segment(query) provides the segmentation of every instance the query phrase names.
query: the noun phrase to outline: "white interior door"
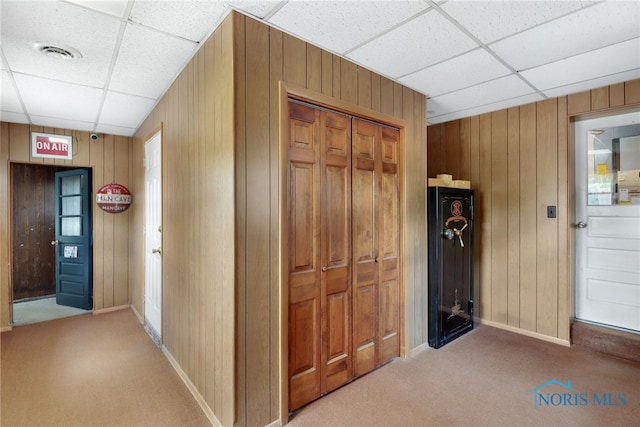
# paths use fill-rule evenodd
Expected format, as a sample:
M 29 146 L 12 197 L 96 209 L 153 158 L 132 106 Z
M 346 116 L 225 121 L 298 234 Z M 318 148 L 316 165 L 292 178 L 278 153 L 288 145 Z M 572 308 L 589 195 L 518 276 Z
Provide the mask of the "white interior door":
M 159 132 L 145 142 L 145 258 L 145 289 L 144 300 L 145 324 L 161 343 L 162 329 L 162 170 L 161 133 Z
M 640 111 L 615 116 L 575 122 L 576 208 L 576 318 L 620 328 L 640 331 L 640 158 L 637 154 L 640 149 L 638 138 L 640 134 Z

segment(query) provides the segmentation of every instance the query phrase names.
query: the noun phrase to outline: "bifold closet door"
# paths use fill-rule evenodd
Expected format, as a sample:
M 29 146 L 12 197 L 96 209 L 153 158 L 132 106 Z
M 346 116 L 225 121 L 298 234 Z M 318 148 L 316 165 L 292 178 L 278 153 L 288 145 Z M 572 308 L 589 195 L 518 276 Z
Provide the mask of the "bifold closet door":
M 353 330 L 355 375 L 360 376 L 399 355 L 400 294 L 399 281 L 399 189 L 398 178 L 399 131 L 385 126 L 353 118 L 352 123 L 352 182 L 353 272 Z
M 290 101 L 289 178 L 289 332 L 289 409 L 293 410 L 353 379 L 351 324 L 351 198 L 351 122 L 348 116 L 317 109 Z

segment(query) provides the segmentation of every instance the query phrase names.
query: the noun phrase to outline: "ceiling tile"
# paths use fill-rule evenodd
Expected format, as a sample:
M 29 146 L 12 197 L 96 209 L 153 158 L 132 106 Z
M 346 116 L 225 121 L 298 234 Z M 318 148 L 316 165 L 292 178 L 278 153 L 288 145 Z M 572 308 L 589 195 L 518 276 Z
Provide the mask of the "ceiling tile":
M 458 90 L 510 74 L 510 70 L 497 60 L 484 49 L 475 50 L 401 78 L 400 82 L 431 97 Z
M 59 2 L 29 2 L 29 7 L 25 7 L 21 2 L 2 2 L 1 26 L 2 48 L 11 69 L 16 72 L 97 87 L 104 87 L 116 44 L 120 23 L 117 19 L 67 3 Z M 73 60 L 62 60 L 43 55 L 33 47 L 34 42 L 51 43 L 65 48 L 69 47 L 79 51 L 83 58 Z
M 194 53 L 198 45 L 193 42 L 171 36 L 138 26 L 129 24 L 126 29 L 111 80 L 109 90 L 151 98 L 157 98 L 167 89 Z M 139 46 L 146 46 L 140 50 Z
M 82 131 L 92 131 L 94 126 L 93 123 L 79 121 L 48 117 L 44 117 L 35 115 L 31 115 L 30 117 L 33 125 L 41 126 L 64 129 L 70 129 Z
M 25 114 L 17 113 L 12 112 L 0 111 L 0 121 L 14 123 L 29 124 L 29 120 Z
M 631 40 L 548 64 L 521 72 L 521 75 L 537 88 L 543 90 L 564 86 L 596 78 L 610 74 L 614 74 L 640 68 L 640 38 Z
M 514 34 L 548 21 L 596 3 L 592 1 L 450 1 L 442 5 L 442 9 L 484 43 L 489 43 Z
M 306 40 L 313 40 L 315 44 L 337 53 L 343 53 L 384 32 L 413 16 L 429 8 L 424 1 L 307 1 L 289 2 L 270 18 L 268 22 L 288 32 L 297 35 Z
M 134 22 L 191 40 L 199 42 L 210 33 L 212 29 L 227 9 L 226 3 L 221 1 L 134 1 L 130 15 L 130 19 Z
M 129 0 L 66 0 L 67 2 L 76 4 L 105 13 L 115 16 L 119 18 L 126 19 L 127 17 L 125 15 Z
M 254 16 L 258 18 L 263 18 L 267 16 L 283 2 L 282 0 L 232 0 L 228 2 L 228 3 L 235 8 L 247 14 Z
M 537 93 L 530 94 L 499 101 L 485 105 L 457 111 L 450 113 L 437 116 L 428 116 L 428 124 L 433 124 L 442 123 L 457 119 L 469 117 L 490 112 L 528 104 L 545 99 Z M 430 101 L 428 101 L 428 109 L 431 109 Z
M 102 96 L 102 91 L 94 88 L 18 74 L 13 74 L 27 111 L 30 116 L 50 116 L 53 111 L 61 119 L 89 122 L 95 122 Z
M 623 82 L 630 81 L 637 79 L 640 79 L 640 68 L 633 70 L 619 73 L 584 81 L 577 83 L 546 90 L 542 93 L 549 97 L 556 97 L 576 93 Z
M 19 99 L 12 82 L 10 74 L 6 71 L 2 71 L 0 75 L 1 79 L 0 94 L 0 110 L 7 112 L 23 113 L 23 109 Z
M 134 136 L 137 129 L 135 128 L 128 128 L 119 126 L 115 126 L 105 125 L 100 124 L 96 127 L 95 132 L 109 134 L 114 135 L 129 136 L 129 137 Z
M 395 78 L 403 76 L 471 50 L 479 46 L 475 42 L 451 23 L 438 12 L 431 10 L 376 39 L 349 53 L 347 57 L 363 65 L 378 71 L 385 75 Z
M 513 98 L 530 94 L 535 91 L 517 76 L 511 75 L 465 89 L 440 96 L 428 99 L 428 109 L 430 112 L 429 116 L 437 116 L 455 111 L 491 104 L 500 100 Z
M 640 36 L 640 1 L 618 1 L 601 3 L 503 40 L 491 45 L 489 47 L 515 69 L 520 71 L 627 40 Z
M 111 92 L 107 92 L 100 116 L 99 121 L 102 125 L 114 125 L 131 128 L 137 128 L 153 107 L 155 103 L 154 99 L 140 97 Z

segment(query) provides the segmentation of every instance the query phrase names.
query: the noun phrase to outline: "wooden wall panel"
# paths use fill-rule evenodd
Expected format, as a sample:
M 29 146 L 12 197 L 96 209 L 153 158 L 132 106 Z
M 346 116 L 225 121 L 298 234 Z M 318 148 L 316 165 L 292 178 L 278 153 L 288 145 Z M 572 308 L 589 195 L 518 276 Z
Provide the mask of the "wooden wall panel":
M 491 114 L 491 175 L 490 179 L 491 197 L 491 223 L 490 227 L 491 249 L 491 281 L 499 283 L 508 283 L 508 263 L 504 261 L 508 259 L 508 227 L 509 221 L 508 210 L 508 110 L 502 110 Z M 508 286 L 491 286 L 491 319 L 501 323 L 508 323 Z
M 567 111 L 567 97 L 560 97 L 557 101 L 557 181 L 557 234 L 558 244 L 557 251 L 558 269 L 557 328 L 557 337 L 568 341 L 570 337 L 570 323 L 565 320 L 571 317 L 571 305 L 570 290 L 571 276 L 570 272 L 573 258 L 571 254 L 573 249 L 569 241 L 569 228 L 563 225 L 569 224 L 573 214 L 569 215 L 569 198 L 572 193 L 569 189 L 569 177 L 574 175 L 573 161 L 574 157 L 569 155 L 569 123 Z
M 491 137 L 492 133 L 491 124 L 491 114 L 484 114 L 479 117 L 479 175 L 475 190 L 474 202 L 477 201 L 477 207 L 474 207 L 475 225 L 480 233 L 474 247 L 482 248 L 479 252 L 479 274 L 482 285 L 479 290 L 479 300 L 475 305 L 479 310 L 479 315 L 486 318 L 491 318 L 492 308 L 492 290 L 493 284 L 491 278 L 492 256 L 491 252 L 492 244 L 492 226 L 491 222 L 492 214 L 492 203 L 491 180 L 492 172 Z
M 537 158 L 537 179 L 536 183 L 537 195 L 536 211 L 537 215 L 537 261 L 539 267 L 537 273 L 537 324 L 536 331 L 545 335 L 552 336 L 557 335 L 557 305 L 558 301 L 557 288 L 557 260 L 558 256 L 557 237 L 557 231 L 558 227 L 557 218 L 547 218 L 547 206 L 557 206 L 557 177 L 558 173 L 557 150 L 557 99 L 554 98 L 537 103 L 537 130 L 536 139 L 538 143 L 536 152 Z
M 0 278 L 0 328 L 7 329 L 10 325 L 10 302 L 11 289 L 9 273 L 4 271 L 11 271 L 9 222 L 11 215 L 8 209 L 12 194 L 9 177 L 10 163 L 56 165 L 68 167 L 91 167 L 93 174 L 93 194 L 105 183 L 117 182 L 131 189 L 128 174 L 130 138 L 101 134 L 97 141 L 92 141 L 88 132 L 11 123 L 2 123 L 2 137 L 0 144 L 0 264 L 4 266 Z M 93 254 L 94 276 L 93 286 L 94 300 L 94 311 L 98 312 L 103 309 L 110 309 L 129 303 L 129 283 L 127 251 L 129 236 L 129 211 L 121 214 L 107 214 L 93 203 Z M 74 143 L 73 160 L 61 161 L 31 157 L 31 135 L 33 131 L 72 135 Z M 112 175 L 107 182 L 103 182 L 105 170 L 122 171 Z M 107 215 L 111 217 L 111 225 L 105 229 L 103 218 Z M 111 271 L 106 281 L 104 271 Z M 111 296 L 108 300 L 104 299 L 105 292 Z M 118 144 L 113 144 L 113 140 L 118 140 Z
M 640 108 L 640 79 L 491 113 L 459 120 L 461 140 L 469 119 L 470 160 L 468 166 L 462 166 L 460 174 L 468 173 L 476 193 L 476 228 L 474 260 L 474 279 L 477 314 L 484 320 L 516 330 L 523 330 L 566 342 L 571 338 L 569 334 L 575 264 L 573 223 L 574 213 L 573 143 L 570 128 L 573 116 L 614 112 L 622 106 Z M 433 176 L 447 167 L 447 159 L 441 155 L 442 145 L 450 142 L 447 132 L 458 125 L 450 123 L 441 123 L 428 127 L 428 175 Z M 547 218 L 546 206 L 556 206 L 557 218 Z M 501 257 L 506 259 L 507 271 L 500 262 Z M 498 228 L 505 221 L 506 230 Z M 504 131 L 506 114 L 506 136 Z
M 520 166 L 520 112 L 519 107 L 508 109 L 507 138 L 507 163 L 506 168 L 507 184 L 507 242 L 506 246 L 507 252 L 507 279 L 508 283 L 507 290 L 508 297 L 507 304 L 507 316 L 506 323 L 511 326 L 519 327 L 520 323 Z
M 411 297 L 411 313 L 405 345 L 409 349 L 426 343 L 426 236 L 424 183 L 426 179 L 426 107 L 424 97 L 356 65 L 252 20 L 237 14 L 234 18 L 236 53 L 234 59 L 236 114 L 235 130 L 236 224 L 236 284 L 238 300 L 236 373 L 237 383 L 236 395 L 237 403 L 235 424 L 240 425 L 265 425 L 287 417 L 286 407 L 281 404 L 281 364 L 280 324 L 283 315 L 279 309 L 281 303 L 280 238 L 281 203 L 279 194 L 282 175 L 280 169 L 280 128 L 278 82 L 282 81 L 315 94 L 331 96 L 334 100 L 403 119 L 407 123 L 406 154 L 405 189 L 407 206 L 403 206 L 404 220 L 411 228 L 405 246 L 417 249 L 406 252 L 404 279 Z M 262 75 L 255 73 L 260 69 L 270 71 Z
M 134 141 L 132 164 L 138 164 L 144 155 L 144 141 L 162 126 L 163 178 L 163 344 L 181 372 L 206 404 L 206 413 L 214 424 L 233 425 L 235 417 L 235 308 L 235 247 L 234 116 L 233 53 L 234 49 L 233 18 L 227 18 L 202 46 L 137 132 Z M 144 313 L 144 273 L 132 267 L 139 279 L 133 286 L 132 294 L 136 294 L 136 312 Z M 131 167 L 135 188 L 144 188 L 144 169 Z M 144 216 L 137 216 L 132 225 L 133 235 L 143 237 Z M 143 258 L 131 257 L 130 264 L 143 263 Z
M 537 117 L 535 104 L 528 104 L 520 108 L 520 159 L 519 163 L 520 171 L 520 281 L 520 328 L 531 331 L 536 331 L 537 301 L 537 247 L 536 243 L 537 229 L 537 195 L 535 183 L 537 182 L 537 142 L 536 137 Z

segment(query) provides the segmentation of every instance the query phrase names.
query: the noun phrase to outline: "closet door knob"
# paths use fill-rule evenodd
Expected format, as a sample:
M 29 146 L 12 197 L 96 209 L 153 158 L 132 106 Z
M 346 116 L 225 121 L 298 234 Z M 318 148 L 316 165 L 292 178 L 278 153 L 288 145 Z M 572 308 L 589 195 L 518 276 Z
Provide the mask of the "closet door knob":
M 325 264 L 324 266 L 322 266 L 321 270 L 323 271 L 321 272 L 326 272 L 328 268 Z

